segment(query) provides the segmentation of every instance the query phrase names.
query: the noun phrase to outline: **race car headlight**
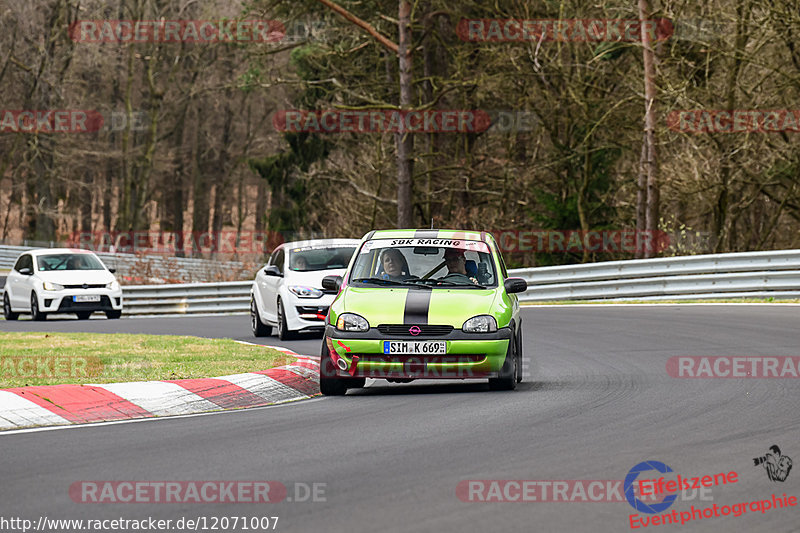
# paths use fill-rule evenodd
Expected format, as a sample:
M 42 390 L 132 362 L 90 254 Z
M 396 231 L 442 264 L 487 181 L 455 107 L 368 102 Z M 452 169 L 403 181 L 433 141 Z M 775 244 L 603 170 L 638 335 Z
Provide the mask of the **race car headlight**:
M 345 331 L 355 331 L 360 332 L 369 330 L 369 324 L 367 320 L 359 315 L 351 313 L 344 313 L 339 315 L 336 326 L 338 330 Z
M 488 333 L 497 331 L 497 324 L 495 318 L 489 315 L 479 315 L 466 320 L 462 327 L 462 331 L 469 333 Z
M 106 283 L 106 288 L 113 291 L 116 291 L 120 289 L 120 286 L 117 280 L 115 280 L 111 282 L 107 284 Z
M 301 298 L 320 298 L 324 293 L 320 290 L 312 287 L 302 286 L 289 286 L 288 290 L 297 296 Z
M 47 291 L 59 291 L 64 289 L 64 286 L 60 284 L 45 281 L 43 284 L 43 289 Z

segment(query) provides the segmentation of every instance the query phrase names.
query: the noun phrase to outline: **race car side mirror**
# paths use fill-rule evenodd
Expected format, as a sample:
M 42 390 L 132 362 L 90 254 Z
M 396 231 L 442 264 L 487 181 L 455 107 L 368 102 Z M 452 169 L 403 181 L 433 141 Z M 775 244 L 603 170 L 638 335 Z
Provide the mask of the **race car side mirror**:
M 327 275 L 322 280 L 322 285 L 323 289 L 338 292 L 341 287 L 342 277 L 337 275 Z
M 513 277 L 511 278 L 507 278 L 504 283 L 505 290 L 509 294 L 524 292 L 527 290 L 527 283 L 525 279 Z
M 19 269 L 19 273 L 27 276 L 32 274 L 32 270 L 30 268 L 26 267 L 23 267 Z
M 282 274 L 279 268 L 275 265 L 270 265 L 264 269 L 264 274 L 268 276 L 273 276 L 282 277 Z

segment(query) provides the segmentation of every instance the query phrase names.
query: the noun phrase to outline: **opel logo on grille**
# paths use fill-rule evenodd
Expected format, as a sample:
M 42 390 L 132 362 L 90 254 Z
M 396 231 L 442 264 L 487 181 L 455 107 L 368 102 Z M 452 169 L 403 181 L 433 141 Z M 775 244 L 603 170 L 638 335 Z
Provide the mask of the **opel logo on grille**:
M 420 334 L 421 332 L 421 328 L 417 326 L 411 326 L 413 327 L 409 328 L 409 333 L 414 336 L 416 336 Z

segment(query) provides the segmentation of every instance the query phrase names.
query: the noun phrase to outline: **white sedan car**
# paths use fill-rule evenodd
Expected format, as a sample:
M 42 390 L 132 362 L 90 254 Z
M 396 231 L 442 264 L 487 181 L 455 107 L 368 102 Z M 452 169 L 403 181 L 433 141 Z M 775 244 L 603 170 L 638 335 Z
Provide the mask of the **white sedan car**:
M 254 336 L 259 337 L 270 335 L 274 325 L 280 340 L 290 338 L 297 332 L 323 332 L 328 308 L 336 295 L 335 291 L 329 291 L 322 288 L 322 278 L 328 275 L 343 275 L 360 241 L 356 239 L 323 239 L 285 243 L 274 249 L 266 266 L 258 271 L 251 290 L 251 301 L 250 305 L 251 325 Z
M 45 320 L 49 314 L 76 314 L 79 319 L 88 319 L 94 311 L 103 311 L 109 319 L 119 319 L 123 309 L 121 288 L 113 273 L 113 269 L 109 270 L 94 253 L 78 249 L 55 248 L 31 250 L 21 254 L 6 279 L 3 298 L 3 311 L 6 320 L 16 320 L 21 313 L 30 313 L 33 320 Z

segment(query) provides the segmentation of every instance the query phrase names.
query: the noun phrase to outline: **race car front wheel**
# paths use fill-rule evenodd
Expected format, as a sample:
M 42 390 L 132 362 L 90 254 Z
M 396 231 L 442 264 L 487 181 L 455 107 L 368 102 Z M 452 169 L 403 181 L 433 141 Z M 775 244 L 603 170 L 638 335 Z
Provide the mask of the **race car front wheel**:
M 41 312 L 39 308 L 37 296 L 35 292 L 32 292 L 31 297 L 31 310 L 32 320 L 37 321 L 42 321 L 47 319 L 47 313 Z
M 341 378 L 337 376 L 335 366 L 333 362 L 325 339 L 323 337 L 323 342 L 321 350 L 320 365 L 320 390 L 323 396 L 340 396 L 345 395 L 347 388 L 347 382 L 346 378 Z
M 294 338 L 294 333 L 289 329 L 286 321 L 286 317 L 282 302 L 279 298 L 277 304 L 277 324 L 278 338 L 281 340 L 289 340 Z
M 516 338 L 511 338 L 509 342 L 507 353 L 503 365 L 497 378 L 489 378 L 489 386 L 490 390 L 514 390 L 516 387 L 519 362 Z

